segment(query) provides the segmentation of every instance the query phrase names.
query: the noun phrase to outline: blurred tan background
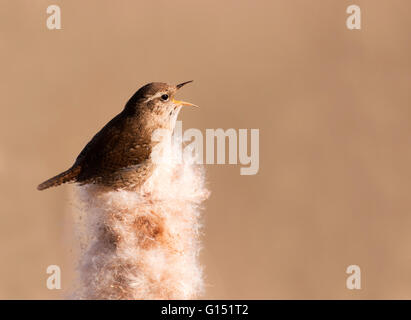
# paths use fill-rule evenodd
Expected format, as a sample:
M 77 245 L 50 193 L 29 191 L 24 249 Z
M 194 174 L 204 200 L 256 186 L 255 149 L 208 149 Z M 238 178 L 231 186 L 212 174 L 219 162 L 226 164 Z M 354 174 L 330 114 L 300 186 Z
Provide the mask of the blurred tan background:
M 46 289 L 46 266 L 53 264 L 61 266 L 63 290 L 69 288 L 74 272 L 74 262 L 70 196 L 71 185 L 40 192 L 36 190 L 37 184 L 69 167 L 85 144 L 109 119 L 119 112 L 133 92 L 148 81 L 163 81 L 174 83 L 195 79 L 179 96 L 202 107 L 198 110 L 187 110 L 180 113 L 184 128 L 260 128 L 260 172 L 254 176 L 240 176 L 240 165 L 207 165 L 208 180 L 212 195 L 206 204 L 203 259 L 208 289 L 204 298 L 229 299 L 352 299 L 411 298 L 411 132 L 410 83 L 411 77 L 410 0 L 334 1 L 278 0 L 274 1 L 228 0 L 188 1 L 2 0 L 0 15 L 0 202 L 0 299 L 61 299 L 65 292 Z M 351 31 L 346 28 L 346 7 L 351 4 L 361 5 L 362 13 L 362 31 Z M 353 264 L 360 265 L 362 273 L 362 290 L 346 290 L 346 267 Z M 46 29 L 46 7 L 58 3 L 62 12 L 62 31 Z

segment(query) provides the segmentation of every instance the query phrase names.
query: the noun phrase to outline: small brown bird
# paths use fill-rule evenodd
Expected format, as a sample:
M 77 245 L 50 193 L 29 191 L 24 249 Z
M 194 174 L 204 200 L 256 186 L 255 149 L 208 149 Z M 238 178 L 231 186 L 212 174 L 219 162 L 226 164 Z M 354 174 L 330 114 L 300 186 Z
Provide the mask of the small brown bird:
M 97 184 L 109 187 L 113 189 L 132 189 L 139 186 L 149 177 L 155 166 L 151 156 L 153 148 L 157 142 L 152 139 L 153 132 L 158 129 L 174 130 L 177 116 L 182 106 L 196 106 L 187 102 L 175 100 L 174 96 L 178 89 L 193 81 L 188 81 L 175 86 L 164 83 L 149 83 L 138 90 L 129 100 L 122 111 L 103 127 L 82 150 L 71 168 L 40 184 L 37 189 L 42 190 L 70 182 L 82 184 Z

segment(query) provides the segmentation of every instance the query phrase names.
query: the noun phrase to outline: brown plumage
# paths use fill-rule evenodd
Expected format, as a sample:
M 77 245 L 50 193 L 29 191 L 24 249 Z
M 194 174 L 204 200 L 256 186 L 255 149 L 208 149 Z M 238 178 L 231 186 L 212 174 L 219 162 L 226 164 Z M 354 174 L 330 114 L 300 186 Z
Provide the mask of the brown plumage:
M 193 105 L 186 102 L 174 100 L 174 95 L 178 89 L 190 81 L 174 86 L 163 83 L 150 83 L 139 89 L 129 100 L 123 110 L 102 128 L 83 149 L 70 169 L 40 184 L 37 190 L 42 190 L 69 182 L 75 182 L 81 184 L 95 183 L 115 189 L 131 189 L 139 186 L 149 177 L 155 165 L 151 158 L 152 151 L 157 142 L 152 141 L 153 132 L 158 129 L 173 130 L 178 113 L 183 105 Z

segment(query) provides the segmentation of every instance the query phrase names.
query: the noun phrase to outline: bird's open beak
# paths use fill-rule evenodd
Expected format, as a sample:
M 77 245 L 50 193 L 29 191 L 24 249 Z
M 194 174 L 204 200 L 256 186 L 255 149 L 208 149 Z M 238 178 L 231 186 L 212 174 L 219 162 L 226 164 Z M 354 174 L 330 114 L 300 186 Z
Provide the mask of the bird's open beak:
M 197 105 L 187 102 L 173 99 L 173 102 L 178 105 L 183 106 L 189 106 L 198 107 Z
M 189 106 L 198 107 L 197 105 L 187 102 L 173 99 L 173 102 L 178 105 L 183 106 Z M 177 89 L 179 89 L 185 85 L 189 83 L 193 82 L 193 80 L 189 80 L 191 81 L 188 81 L 181 83 L 176 86 Z
M 185 85 L 189 83 L 193 82 L 193 80 L 189 80 L 191 81 L 188 81 L 181 83 L 176 86 L 177 89 L 179 89 Z

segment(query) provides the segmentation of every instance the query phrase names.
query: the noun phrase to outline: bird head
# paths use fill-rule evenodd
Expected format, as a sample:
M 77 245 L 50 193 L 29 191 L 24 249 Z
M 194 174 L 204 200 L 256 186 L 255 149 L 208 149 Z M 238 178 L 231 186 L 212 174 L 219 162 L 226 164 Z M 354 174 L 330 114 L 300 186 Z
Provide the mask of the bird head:
M 179 89 L 193 81 L 187 81 L 176 85 L 170 85 L 166 83 L 157 82 L 149 83 L 138 90 L 130 99 L 126 106 L 126 110 L 128 108 L 136 111 L 139 117 L 144 116 L 148 118 L 150 122 L 166 125 L 170 125 L 170 128 L 173 129 L 179 112 L 183 106 L 197 106 L 191 103 L 175 99 L 175 95 Z

